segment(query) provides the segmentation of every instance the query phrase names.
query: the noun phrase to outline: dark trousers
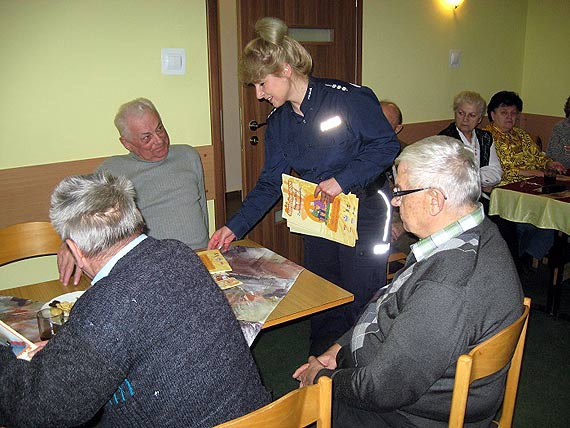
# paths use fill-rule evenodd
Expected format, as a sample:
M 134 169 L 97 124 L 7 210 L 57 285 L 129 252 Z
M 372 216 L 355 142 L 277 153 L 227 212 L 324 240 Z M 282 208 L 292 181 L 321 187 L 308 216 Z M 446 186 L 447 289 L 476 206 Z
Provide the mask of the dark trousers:
M 328 240 L 311 236 L 304 236 L 304 262 L 307 269 L 328 280 L 354 294 L 354 302 L 314 315 L 311 319 L 311 355 L 318 355 L 328 348 L 331 344 L 354 325 L 363 309 L 377 289 L 385 285 L 386 281 L 386 266 L 389 253 L 374 255 L 374 246 L 382 242 L 387 210 L 385 201 L 377 194 L 371 194 L 359 196 L 358 234 L 359 238 L 354 248 Z
M 334 401 L 333 402 L 332 428 L 419 428 L 411 422 L 404 416 L 396 412 L 378 413 L 360 409 L 347 405 L 342 402 Z

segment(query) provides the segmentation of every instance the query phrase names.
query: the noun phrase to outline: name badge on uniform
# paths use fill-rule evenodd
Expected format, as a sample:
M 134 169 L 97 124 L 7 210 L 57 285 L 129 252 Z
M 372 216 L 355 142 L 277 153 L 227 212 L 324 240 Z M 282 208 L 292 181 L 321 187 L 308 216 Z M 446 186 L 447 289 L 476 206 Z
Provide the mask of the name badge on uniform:
M 342 123 L 341 119 L 339 116 L 335 116 L 333 117 L 322 122 L 321 121 L 320 128 L 323 133 L 324 132 L 337 127 Z

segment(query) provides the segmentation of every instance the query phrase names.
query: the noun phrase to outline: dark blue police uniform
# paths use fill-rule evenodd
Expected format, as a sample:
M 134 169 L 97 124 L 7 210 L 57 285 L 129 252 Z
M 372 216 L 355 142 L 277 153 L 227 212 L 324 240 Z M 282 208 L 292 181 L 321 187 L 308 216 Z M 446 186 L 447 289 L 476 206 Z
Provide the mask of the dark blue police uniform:
M 334 177 L 345 193 L 351 192 L 359 196 L 358 229 L 358 240 L 355 248 L 317 237 L 304 236 L 304 259 L 306 268 L 353 293 L 356 302 L 312 317 L 311 341 L 324 337 L 337 338 L 352 326 L 360 311 L 378 287 L 385 284 L 387 254 L 374 254 L 374 245 L 389 241 L 389 188 L 384 179 L 384 173 L 392 164 L 400 148 L 399 142 L 382 112 L 378 99 L 371 89 L 340 81 L 310 77 L 306 94 L 300 108 L 304 116 L 295 113 L 289 101 L 269 114 L 265 142 L 265 163 L 255 187 L 247 196 L 239 210 L 226 224 L 239 240 L 259 221 L 281 196 L 281 174 L 295 170 L 301 178 L 316 184 Z M 385 199 L 378 194 L 378 190 L 384 191 Z

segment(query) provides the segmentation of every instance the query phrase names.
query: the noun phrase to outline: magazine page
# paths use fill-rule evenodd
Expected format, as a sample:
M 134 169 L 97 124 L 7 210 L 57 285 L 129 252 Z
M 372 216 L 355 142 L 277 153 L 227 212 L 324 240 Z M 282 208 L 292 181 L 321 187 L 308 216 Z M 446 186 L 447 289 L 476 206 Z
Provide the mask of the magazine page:
M 336 197 L 332 203 L 325 203 L 313 196 L 317 185 L 283 173 L 282 178 L 283 208 L 282 215 L 287 221 L 288 227 L 294 232 L 321 237 L 353 247 L 358 238 L 357 231 L 358 199 L 355 195 L 342 193 Z

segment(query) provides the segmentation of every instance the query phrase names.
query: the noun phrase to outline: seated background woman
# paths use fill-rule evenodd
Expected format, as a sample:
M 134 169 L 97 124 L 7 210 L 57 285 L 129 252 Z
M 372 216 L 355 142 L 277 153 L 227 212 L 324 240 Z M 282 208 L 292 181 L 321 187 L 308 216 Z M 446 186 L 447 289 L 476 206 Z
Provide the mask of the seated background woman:
M 564 105 L 565 119 L 555 125 L 553 129 L 547 149 L 547 155 L 554 160 L 561 162 L 565 168 L 570 168 L 570 97 L 568 97 Z
M 485 129 L 491 132 L 503 171 L 503 177 L 500 185 L 521 181 L 524 177 L 543 176 L 546 169 L 554 169 L 560 173 L 565 173 L 566 169 L 562 164 L 547 157 L 538 147 L 527 132 L 514 126 L 523 107 L 522 99 L 515 92 L 507 91 L 500 91 L 494 95 L 489 102 L 487 110 L 490 123 Z M 554 230 L 540 229 L 530 224 L 522 223 L 516 223 L 516 240 L 513 240 L 513 232 L 511 232 L 507 222 L 500 222 L 499 227 L 515 258 L 523 256 L 523 269 L 529 264 L 529 256 L 539 259 L 545 257 L 552 246 L 554 241 Z M 512 242 L 517 242 L 517 247 L 512 247 Z
M 476 164 L 480 172 L 481 184 L 483 192 L 490 192 L 493 186 L 497 185 L 501 181 L 502 175 L 502 168 L 496 152 L 491 133 L 487 131 L 476 128 L 480 123 L 485 112 L 486 104 L 485 100 L 478 93 L 471 91 L 463 91 L 454 96 L 453 108 L 456 120 L 438 134 L 449 136 L 459 140 L 473 151 Z M 487 212 L 489 195 L 482 193 L 481 200 L 483 203 Z
M 562 174 L 566 172 L 566 168 L 559 162 L 553 160 L 543 154 L 527 132 L 514 126 L 523 108 L 523 101 L 515 92 L 507 91 L 500 91 L 494 95 L 489 102 L 487 109 L 488 116 L 490 123 L 486 128 L 492 135 L 503 172 L 503 176 L 500 185 L 508 184 L 521 180 L 525 177 L 536 176 L 544 177 L 544 170 L 553 169 Z

